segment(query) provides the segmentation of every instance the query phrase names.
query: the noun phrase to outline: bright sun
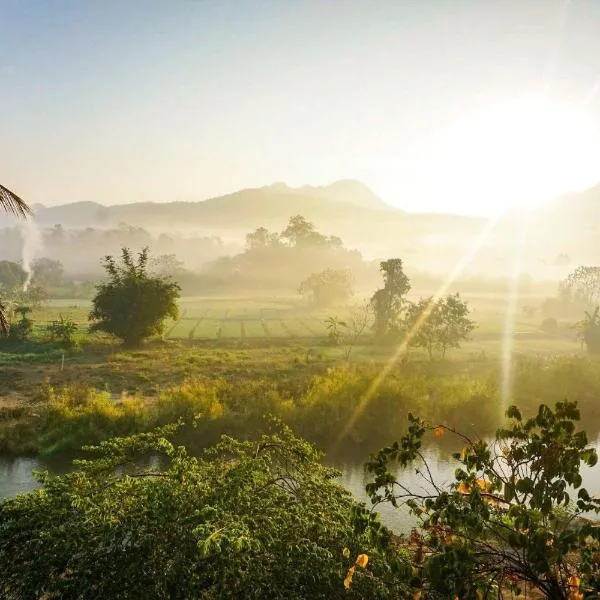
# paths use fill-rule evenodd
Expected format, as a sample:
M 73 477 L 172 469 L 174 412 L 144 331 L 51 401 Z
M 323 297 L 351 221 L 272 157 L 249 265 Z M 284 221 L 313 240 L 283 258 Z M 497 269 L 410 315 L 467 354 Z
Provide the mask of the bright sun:
M 447 199 L 449 208 L 463 212 L 494 214 L 516 207 L 533 207 L 546 200 L 565 192 L 583 188 L 596 182 L 600 175 L 597 170 L 598 138 L 590 120 L 583 111 L 568 109 L 560 105 L 534 99 L 525 101 L 499 103 L 463 118 L 446 132 L 436 153 L 436 194 L 443 194 Z

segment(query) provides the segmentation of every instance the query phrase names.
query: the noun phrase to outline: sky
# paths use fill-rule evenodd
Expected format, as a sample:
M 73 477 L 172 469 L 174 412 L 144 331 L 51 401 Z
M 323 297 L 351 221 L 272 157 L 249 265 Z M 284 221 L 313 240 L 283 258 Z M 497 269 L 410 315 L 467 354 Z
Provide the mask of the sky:
M 32 203 L 55 204 L 85 200 L 104 203 L 194 201 L 281 180 L 291 185 L 319 185 L 343 178 L 361 179 L 385 201 L 406 210 L 489 214 L 509 203 L 533 201 L 600 182 L 600 0 L 171 0 L 0 0 L 0 181 Z

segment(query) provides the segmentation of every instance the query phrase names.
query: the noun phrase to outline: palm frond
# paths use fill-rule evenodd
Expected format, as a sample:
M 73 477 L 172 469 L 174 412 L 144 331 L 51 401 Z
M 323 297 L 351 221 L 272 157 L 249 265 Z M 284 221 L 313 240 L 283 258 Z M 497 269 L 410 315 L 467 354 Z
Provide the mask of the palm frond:
M 9 327 L 8 319 L 7 319 L 5 306 L 0 303 L 0 336 L 4 336 L 8 335 Z
M 0 184 L 0 207 L 6 211 L 14 214 L 18 216 L 26 216 L 31 214 L 31 210 L 25 201 L 7 188 Z

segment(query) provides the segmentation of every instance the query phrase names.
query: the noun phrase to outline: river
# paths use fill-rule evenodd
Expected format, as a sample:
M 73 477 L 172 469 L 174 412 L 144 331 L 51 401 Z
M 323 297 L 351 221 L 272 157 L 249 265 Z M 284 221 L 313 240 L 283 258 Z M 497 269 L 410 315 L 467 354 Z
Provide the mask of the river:
M 54 474 L 67 472 L 71 467 L 71 461 L 65 458 L 48 461 L 43 461 L 36 458 L 0 458 L 0 498 L 10 497 L 33 490 L 39 486 L 33 475 L 34 470 L 47 470 Z M 341 472 L 340 482 L 358 499 L 370 504 L 364 490 L 366 481 L 362 460 L 345 461 L 338 458 L 331 461 Z M 451 457 L 451 451 L 432 445 L 424 450 L 424 454 L 436 483 L 443 484 L 453 480 L 453 474 L 457 464 Z M 383 522 L 397 532 L 407 532 L 415 521 L 405 508 L 395 509 L 389 505 L 380 505 L 377 509 L 381 516 Z M 593 468 L 583 467 L 581 472 L 584 484 L 591 495 L 600 496 L 600 463 Z M 404 484 L 412 490 L 425 485 L 422 477 L 412 468 L 398 474 Z M 600 454 L 600 439 L 596 439 L 593 445 Z

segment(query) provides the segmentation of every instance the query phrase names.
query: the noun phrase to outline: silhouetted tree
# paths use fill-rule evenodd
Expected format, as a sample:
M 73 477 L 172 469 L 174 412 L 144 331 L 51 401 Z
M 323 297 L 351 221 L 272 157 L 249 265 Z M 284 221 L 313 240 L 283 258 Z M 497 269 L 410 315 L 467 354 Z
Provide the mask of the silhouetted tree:
M 390 259 L 380 262 L 380 269 L 383 275 L 384 283 L 384 287 L 376 291 L 371 299 L 374 317 L 374 329 L 377 336 L 381 337 L 385 335 L 396 326 L 402 311 L 406 294 L 410 291 L 411 287 L 409 279 L 403 271 L 403 264 L 402 260 L 398 258 Z
M 31 213 L 30 209 L 26 202 L 9 189 L 0 184 L 0 207 L 6 212 L 15 214 L 16 216 L 25 217 Z M 4 305 L 0 302 L 0 333 L 3 335 L 7 335 L 9 328 Z

